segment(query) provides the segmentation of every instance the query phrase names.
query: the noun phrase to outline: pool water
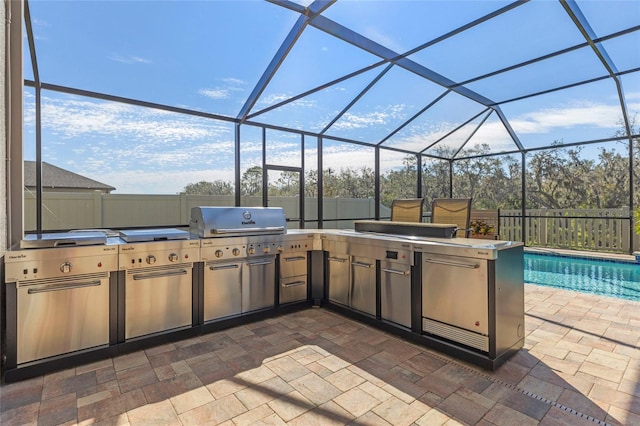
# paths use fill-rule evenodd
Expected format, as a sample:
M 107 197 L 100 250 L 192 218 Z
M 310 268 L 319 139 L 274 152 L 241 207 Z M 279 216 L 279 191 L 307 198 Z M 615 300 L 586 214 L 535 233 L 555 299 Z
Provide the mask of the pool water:
M 640 301 L 640 264 L 620 261 L 610 261 L 595 259 L 540 254 L 524 253 L 524 260 L 525 265 L 524 272 L 525 282 L 583 292 Z

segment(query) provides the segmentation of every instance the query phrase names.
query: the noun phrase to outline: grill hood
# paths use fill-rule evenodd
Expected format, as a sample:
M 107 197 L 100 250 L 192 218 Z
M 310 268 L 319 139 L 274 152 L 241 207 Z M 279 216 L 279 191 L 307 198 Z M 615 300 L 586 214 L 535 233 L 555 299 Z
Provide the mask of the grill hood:
M 286 221 L 284 210 L 279 207 L 222 207 L 200 206 L 191 208 L 190 233 L 201 238 L 254 235 L 275 234 L 284 234 L 286 230 Z

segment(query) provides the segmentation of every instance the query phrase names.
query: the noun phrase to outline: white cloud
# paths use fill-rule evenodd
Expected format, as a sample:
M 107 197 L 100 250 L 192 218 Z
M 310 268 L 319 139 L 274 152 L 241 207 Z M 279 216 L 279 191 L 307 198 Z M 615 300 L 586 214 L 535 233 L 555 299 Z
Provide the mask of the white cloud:
M 291 97 L 290 95 L 284 94 L 269 94 L 271 95 L 263 96 L 259 99 L 257 103 L 260 105 L 267 106 L 281 102 Z
M 184 115 L 174 114 L 169 112 L 114 103 L 82 100 L 78 98 L 52 98 L 44 97 L 42 101 L 42 116 L 43 128 L 56 134 L 61 138 L 74 138 L 84 135 L 103 135 L 113 139 L 142 140 L 152 143 L 173 142 L 212 139 L 229 132 L 229 128 L 222 123 Z M 34 106 L 26 96 L 25 109 L 25 124 L 33 124 Z
M 403 111 L 406 105 L 398 104 L 396 105 L 390 105 L 383 108 L 379 111 L 375 111 L 359 114 L 355 114 L 348 112 L 343 115 L 332 127 L 334 129 L 346 129 L 350 130 L 366 128 L 370 126 L 383 125 L 387 124 L 391 120 L 395 120 L 404 117 Z
M 126 64 L 138 64 L 136 63 L 149 64 L 153 62 L 145 58 L 133 55 L 121 55 L 115 54 L 108 57 L 110 60 Z
M 228 78 L 223 78 L 222 80 L 223 82 L 233 86 L 246 86 L 247 84 L 247 82 L 237 78 L 230 77 Z
M 201 89 L 197 92 L 204 96 L 214 99 L 227 99 L 229 96 L 229 91 L 225 89 Z
M 221 79 L 222 82 L 225 83 L 222 87 L 205 88 L 198 90 L 198 94 L 202 95 L 209 98 L 218 100 L 225 99 L 229 99 L 231 96 L 231 92 L 243 92 L 247 83 L 240 79 L 230 77 Z
M 621 118 L 621 111 L 619 106 L 588 103 L 583 103 L 577 105 L 566 107 L 549 108 L 521 115 L 510 120 L 511 125 L 516 133 L 548 133 L 553 132 L 553 129 L 586 126 L 606 128 L 611 128 Z

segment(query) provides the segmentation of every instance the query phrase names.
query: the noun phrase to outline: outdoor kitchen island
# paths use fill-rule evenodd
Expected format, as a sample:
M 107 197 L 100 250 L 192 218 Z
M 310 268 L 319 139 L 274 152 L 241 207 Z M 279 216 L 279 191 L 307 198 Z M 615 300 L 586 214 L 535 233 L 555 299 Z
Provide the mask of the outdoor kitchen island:
M 212 278 L 206 274 L 205 267 L 216 269 L 227 264 L 223 261 L 205 261 L 208 255 L 191 253 L 188 258 L 193 260 L 192 295 L 190 305 L 185 308 L 192 318 L 189 324 L 130 338 L 123 332 L 131 321 L 118 312 L 126 312 L 128 291 L 122 268 L 132 263 L 113 257 L 115 264 L 106 262 L 103 252 L 114 253 L 133 248 L 132 244 L 100 245 L 50 250 L 61 258 L 51 259 L 52 265 L 81 265 L 80 259 L 94 252 L 100 253 L 99 266 L 119 273 L 112 273 L 102 303 L 106 318 L 91 335 L 99 331 L 107 336 L 104 340 L 79 347 L 52 348 L 55 352 L 22 360 L 19 348 L 24 342 L 20 333 L 22 327 L 20 297 L 22 266 L 14 265 L 18 276 L 9 274 L 4 277 L 7 290 L 8 339 L 3 342 L 11 356 L 3 367 L 4 379 L 9 382 L 114 356 L 172 341 L 202 335 L 258 320 L 316 306 L 327 308 L 408 340 L 489 369 L 495 369 L 521 348 L 524 342 L 524 298 L 523 243 L 451 238 L 429 238 L 417 236 L 333 229 L 329 230 L 289 230 L 277 235 L 263 235 L 240 241 L 237 236 L 184 241 L 185 244 L 201 245 L 217 259 L 262 253 L 260 265 L 266 265 L 265 253 L 280 261 L 274 268 L 262 266 L 260 287 L 248 279 L 236 280 L 237 291 L 217 292 L 211 283 L 228 282 L 228 275 Z M 245 287 L 268 295 L 259 305 L 246 304 L 242 297 Z M 75 323 L 71 320 L 49 334 L 34 334 L 33 338 L 46 338 L 53 341 Z M 217 315 L 217 306 L 229 305 L 240 299 L 241 309 Z M 19 250 L 9 254 L 17 262 L 40 251 Z M 216 305 L 207 308 L 206 297 L 215 298 Z M 172 314 L 155 309 L 154 318 Z M 181 258 L 183 254 L 171 252 L 168 259 Z M 139 300 L 140 307 L 152 304 L 153 296 L 147 302 Z M 251 263 L 251 258 L 242 257 L 242 262 Z M 44 308 L 38 310 L 43 315 L 50 311 Z M 160 259 L 158 254 L 146 258 Z
M 326 307 L 412 341 L 491 370 L 498 367 L 524 345 L 524 279 L 523 244 L 518 242 L 457 238 L 440 238 L 387 234 L 346 230 L 314 231 L 321 241 L 324 255 L 323 302 Z

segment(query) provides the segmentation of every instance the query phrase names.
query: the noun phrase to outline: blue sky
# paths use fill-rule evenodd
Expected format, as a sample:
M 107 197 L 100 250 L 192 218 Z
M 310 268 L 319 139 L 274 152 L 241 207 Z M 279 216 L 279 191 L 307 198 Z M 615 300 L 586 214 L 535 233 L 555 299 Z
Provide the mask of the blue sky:
M 41 81 L 81 89 L 235 117 L 299 15 L 280 6 L 261 1 L 29 1 Z M 118 193 L 177 193 L 188 183 L 213 179 L 233 180 L 234 125 L 138 107 L 43 91 L 43 160 L 116 187 Z M 585 42 L 558 1 L 540 0 L 525 4 L 491 20 L 411 55 L 409 59 L 454 81 L 459 82 Z M 510 3 L 502 1 L 339 1 L 327 9 L 323 16 L 401 54 Z M 609 79 L 566 90 L 503 104 L 501 108 L 525 147 L 543 146 L 559 139 L 567 143 L 611 137 L 620 127 L 620 104 L 614 82 Z M 379 142 L 443 93 L 443 88 L 396 65 L 325 133 L 365 142 Z M 377 62 L 380 58 L 308 25 L 250 113 L 252 113 Z M 571 53 L 471 83 L 467 87 L 496 102 L 606 75 L 605 69 L 589 47 Z M 252 117 L 253 121 L 318 132 L 383 70 L 383 65 L 277 109 Z M 408 150 L 421 150 L 484 110 L 484 106 L 452 92 L 384 144 Z M 599 38 L 640 24 L 640 1 L 578 1 L 576 1 Z M 455 148 L 472 133 L 471 144 L 488 143 L 494 153 L 515 148 L 497 115 L 482 115 L 441 143 Z M 324 141 L 324 164 L 333 168 L 373 166 L 373 149 Z M 603 43 L 619 72 L 640 67 L 640 30 Z M 268 130 L 268 163 L 300 167 L 300 136 Z M 261 130 L 243 126 L 242 169 L 261 164 Z M 25 88 L 25 159 L 34 159 L 33 89 Z M 621 78 L 629 114 L 640 113 L 640 72 Z M 403 154 L 383 151 L 382 168 L 386 170 L 402 165 Z M 306 138 L 305 166 L 313 169 L 317 156 L 314 139 Z M 33 79 L 29 54 L 25 49 L 25 78 Z

